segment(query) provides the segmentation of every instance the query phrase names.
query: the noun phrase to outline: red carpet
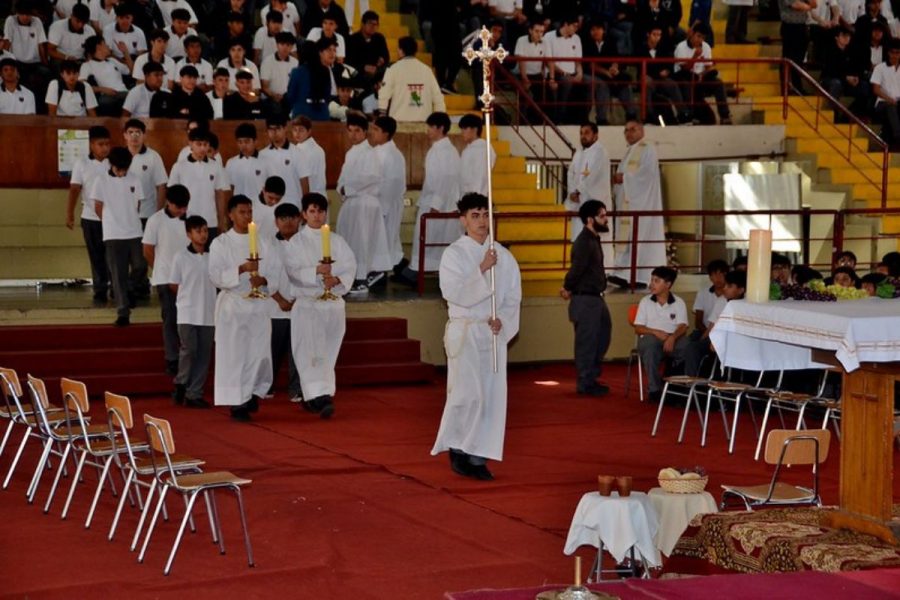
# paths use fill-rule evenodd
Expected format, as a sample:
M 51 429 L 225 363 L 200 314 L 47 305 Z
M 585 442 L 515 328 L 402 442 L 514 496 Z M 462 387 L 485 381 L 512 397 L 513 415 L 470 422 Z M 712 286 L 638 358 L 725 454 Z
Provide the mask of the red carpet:
M 658 438 L 648 436 L 656 407 L 622 397 L 624 367 L 614 365 L 605 371 L 614 391 L 608 398 L 593 399 L 575 396 L 572 367 L 548 366 L 511 372 L 506 460 L 494 467 L 497 482 L 481 483 L 452 475 L 445 456 L 429 457 L 443 403 L 444 385 L 339 389 L 336 419 L 324 423 L 279 397 L 264 404 L 253 425 L 230 422 L 223 410 L 197 411 L 175 408 L 165 399 L 135 401 L 135 410 L 172 419 L 178 451 L 206 457 L 209 470 L 226 469 L 255 480 L 245 496 L 257 567 L 248 570 L 232 501 L 221 493 L 219 502 L 228 554 L 220 557 L 210 539 L 202 509 L 198 511 L 198 534 L 186 536 L 170 577 L 161 574 L 176 527 L 172 522 L 159 525 L 144 566 L 137 564 L 126 543 L 138 515 L 126 509 L 116 541 L 104 540 L 113 511 L 113 499 L 104 495 L 91 531 L 82 529 L 90 494 L 87 486 L 78 490 L 68 522 L 58 518 L 64 498 L 59 492 L 50 516 L 25 503 L 23 494 L 37 455 L 32 446 L 8 490 L 0 494 L 0 509 L 7 524 L 0 540 L 0 593 L 8 596 L 131 597 L 183 596 L 229 598 L 440 598 L 446 591 L 523 588 L 570 580 L 572 560 L 561 553 L 565 534 L 580 495 L 594 488 L 597 473 L 634 474 L 636 490 L 652 487 L 660 466 L 703 464 L 711 473 L 710 490 L 717 495 L 719 483 L 768 479 L 770 468 L 752 461 L 753 441 L 749 421 L 742 424 L 734 457 L 726 454 L 721 422 L 713 421 L 707 448 L 701 450 L 696 419 L 692 420 L 685 445 L 674 443 L 681 410 L 667 410 Z M 825 502 L 836 503 L 838 447 L 833 449 L 822 478 Z M 0 473 L 4 474 L 12 454 L 8 449 L 0 459 Z M 42 505 L 50 485 L 45 480 L 36 499 Z M 589 565 L 594 554 L 585 548 L 580 553 Z

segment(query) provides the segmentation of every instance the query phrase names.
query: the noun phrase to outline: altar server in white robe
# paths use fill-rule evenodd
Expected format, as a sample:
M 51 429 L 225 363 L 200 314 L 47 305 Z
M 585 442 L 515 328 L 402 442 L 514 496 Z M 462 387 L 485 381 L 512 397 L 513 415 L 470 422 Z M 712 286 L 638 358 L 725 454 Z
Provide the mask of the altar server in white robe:
M 335 366 L 346 328 L 345 306 L 342 298 L 349 290 L 356 271 L 356 262 L 352 250 L 340 235 L 328 232 L 330 249 L 323 247 L 323 227 L 327 222 L 328 201 L 322 194 L 310 193 L 304 196 L 302 202 L 303 214 L 306 224 L 290 241 L 283 254 L 286 274 L 294 297 L 294 304 L 291 315 L 291 337 L 294 360 L 299 375 L 303 398 L 302 407 L 326 420 L 334 414 Z M 333 262 L 329 264 L 321 264 L 327 251 Z M 323 299 L 326 290 L 330 291 L 334 298 Z
M 211 243 L 209 265 L 210 280 L 220 291 L 217 298 L 215 316 L 215 361 L 214 398 L 216 406 L 230 406 L 232 419 L 249 422 L 251 412 L 258 410 L 258 400 L 267 393 L 272 384 L 270 300 L 247 297 L 254 285 L 271 294 L 276 292 L 281 276 L 281 261 L 269 241 L 261 238 L 257 238 L 259 261 L 250 261 L 250 244 L 248 232 L 253 212 L 251 199 L 239 194 L 228 201 L 228 215 L 233 227 Z
M 568 196 L 564 202 L 565 208 L 569 211 L 578 212 L 582 204 L 590 200 L 599 200 L 606 206 L 612 206 L 611 198 L 610 161 L 605 148 L 599 140 L 597 125 L 588 121 L 581 125 L 580 130 L 581 148 L 577 150 L 573 157 L 567 172 Z M 570 220 L 570 238 L 573 243 L 584 227 L 579 216 Z M 612 242 L 612 235 L 608 232 L 601 235 L 601 242 L 605 244 Z M 612 267 L 613 252 L 609 252 L 603 257 L 610 262 L 604 267 Z
M 397 126 L 396 120 L 387 116 L 380 116 L 370 126 L 370 139 L 381 164 L 381 179 L 379 189 L 379 198 L 384 219 L 388 246 L 391 263 L 396 272 L 404 258 L 400 236 L 407 176 L 405 158 L 393 141 Z
M 487 141 L 481 138 L 483 127 L 483 122 L 481 118 L 473 114 L 466 114 L 460 119 L 459 124 L 463 140 L 467 144 L 461 154 L 461 180 L 460 191 L 462 195 L 469 193 L 476 193 L 488 196 L 488 173 L 486 165 L 486 153 L 488 146 Z M 491 170 L 494 166 L 497 158 L 496 153 L 491 146 L 490 151 L 490 158 Z
M 644 138 L 644 127 L 639 121 L 629 120 L 625 127 L 625 138 L 628 145 L 625 155 L 618 165 L 614 179 L 615 211 L 663 211 L 659 167 L 655 146 Z M 664 238 L 664 220 L 662 216 L 639 218 L 637 237 L 637 266 L 636 281 L 643 286 L 648 285 L 652 268 L 668 265 Z M 615 274 L 609 277 L 610 282 L 620 286 L 627 286 L 630 278 L 632 229 L 632 217 L 617 217 L 615 227 L 616 243 Z
M 443 415 L 432 455 L 449 450 L 451 469 L 458 474 L 482 480 L 492 480 L 493 476 L 485 464 L 487 460 L 502 460 L 506 421 L 507 383 L 506 379 L 507 345 L 518 332 L 521 297 L 521 282 L 518 264 L 510 252 L 498 244 L 491 251 L 488 236 L 488 217 L 487 198 L 479 194 L 467 194 L 459 202 L 460 221 L 466 233 L 446 249 L 440 264 L 440 284 L 442 295 L 448 304 L 449 320 L 446 326 L 444 340 L 448 369 L 447 394 Z M 490 269 L 493 265 L 495 274 L 497 320 L 491 320 Z M 493 369 L 492 344 L 495 338 L 497 348 L 497 373 Z
M 419 266 L 419 241 L 421 215 L 430 212 L 453 212 L 461 195 L 460 187 L 461 160 L 458 152 L 448 136 L 451 124 L 449 116 L 442 112 L 434 112 L 427 119 L 427 135 L 432 144 L 426 156 L 424 181 L 420 192 L 409 266 L 402 273 L 403 279 L 410 283 L 415 283 Z M 429 220 L 426 231 L 428 243 L 450 243 L 457 239 L 460 233 L 459 224 L 456 219 Z M 444 251 L 444 246 L 426 247 L 424 266 L 424 271 L 434 271 L 439 268 L 441 257 Z
M 351 248 L 356 259 L 356 275 L 350 294 L 366 294 L 370 286 L 379 282 L 392 267 L 380 199 L 381 167 L 378 155 L 367 140 L 368 122 L 365 116 L 349 112 L 347 116 L 347 131 L 352 147 L 347 151 L 338 182 L 338 190 L 344 199 L 337 221 L 337 230 Z

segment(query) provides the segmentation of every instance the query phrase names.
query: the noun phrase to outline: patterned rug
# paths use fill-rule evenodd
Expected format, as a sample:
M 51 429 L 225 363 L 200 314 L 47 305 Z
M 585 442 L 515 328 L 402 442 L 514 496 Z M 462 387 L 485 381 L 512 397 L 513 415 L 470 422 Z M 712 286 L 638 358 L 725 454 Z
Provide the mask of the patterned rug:
M 693 520 L 673 551 L 672 558 L 698 559 L 709 562 L 719 570 L 744 573 L 760 573 L 812 571 L 835 572 L 900 566 L 900 547 L 888 544 L 874 537 L 847 530 L 830 529 L 820 525 L 820 518 L 827 509 L 786 508 L 746 512 L 728 512 L 700 515 Z

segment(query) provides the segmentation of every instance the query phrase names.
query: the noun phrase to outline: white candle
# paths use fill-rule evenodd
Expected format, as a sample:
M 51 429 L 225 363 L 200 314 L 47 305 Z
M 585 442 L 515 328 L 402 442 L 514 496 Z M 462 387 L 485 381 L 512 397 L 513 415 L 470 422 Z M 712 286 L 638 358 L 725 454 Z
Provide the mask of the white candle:
M 575 562 L 575 586 L 577 587 L 581 585 L 581 557 L 576 555 Z
M 768 303 L 771 277 L 772 231 L 755 229 L 750 231 L 748 255 L 748 261 L 747 284 L 745 297 L 748 302 L 755 303 Z
M 257 233 L 257 225 L 251 221 L 248 226 L 249 242 L 249 254 L 251 258 L 256 259 L 258 256 Z
M 324 224 L 321 228 L 322 252 L 323 258 L 327 259 L 331 257 L 330 228 L 328 224 Z

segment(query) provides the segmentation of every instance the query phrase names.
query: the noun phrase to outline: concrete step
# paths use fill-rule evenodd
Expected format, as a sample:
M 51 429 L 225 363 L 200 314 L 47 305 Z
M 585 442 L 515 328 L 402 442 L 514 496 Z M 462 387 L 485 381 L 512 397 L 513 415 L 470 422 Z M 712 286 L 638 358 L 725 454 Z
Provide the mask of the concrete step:
M 492 173 L 492 181 L 494 189 L 517 189 L 528 190 L 537 189 L 537 175 L 532 173 L 521 172 L 519 173 Z
M 497 238 L 501 240 L 524 241 L 540 240 L 545 241 L 558 241 L 565 238 L 566 229 L 565 218 L 558 218 L 538 221 L 519 219 L 511 219 L 502 221 L 497 228 Z
M 475 111 L 476 109 L 474 96 L 467 94 L 457 94 L 455 95 L 445 95 L 444 98 L 445 103 L 448 110 Z
M 747 83 L 741 82 L 738 87 L 742 96 L 752 98 L 758 95 L 768 95 L 776 93 L 781 89 L 778 83 Z
M 526 165 L 526 161 L 524 157 L 506 156 L 508 157 L 498 157 L 493 170 L 493 174 L 508 173 L 521 173 L 525 171 Z
M 872 167 L 859 169 L 852 167 L 844 167 L 840 168 L 832 168 L 828 170 L 828 176 L 831 183 L 853 184 L 873 182 L 881 183 L 883 170 Z M 892 185 L 900 185 L 900 168 L 894 167 L 888 169 L 889 188 Z
M 818 129 L 804 123 L 791 122 L 786 125 L 786 135 L 790 137 L 803 138 L 810 139 L 815 138 L 826 137 L 836 140 L 841 139 L 845 140 L 850 136 L 856 136 L 859 131 L 859 127 L 855 125 L 845 124 L 837 124 L 829 122 L 820 122 Z
M 529 190 L 513 189 L 501 189 L 495 188 L 492 194 L 494 203 L 498 205 L 544 204 L 555 204 L 556 198 L 556 190 L 548 189 L 533 189 Z
M 844 139 L 820 139 L 800 139 L 796 140 L 796 147 L 798 152 L 803 153 L 814 153 L 820 156 L 824 154 L 835 153 L 839 152 L 843 154 L 847 152 L 848 146 L 848 140 Z M 868 140 L 860 138 L 850 138 L 849 143 L 853 145 L 853 151 L 866 152 L 868 149 Z
M 834 117 L 832 111 L 821 111 L 817 113 L 815 110 L 789 109 L 786 120 L 784 119 L 781 107 L 773 107 L 767 105 L 764 109 L 764 124 L 784 124 L 782 123 L 805 125 L 830 123 L 834 123 Z
M 512 244 L 509 248 L 512 253 L 520 264 L 545 264 L 546 266 L 559 267 L 569 258 L 569 245 L 561 243 L 551 243 L 553 244 L 530 245 Z
M 739 45 L 733 44 L 716 44 L 715 48 L 714 57 L 723 59 L 730 58 L 738 59 L 743 58 L 758 58 L 760 55 L 760 50 L 758 45 L 754 44 Z

